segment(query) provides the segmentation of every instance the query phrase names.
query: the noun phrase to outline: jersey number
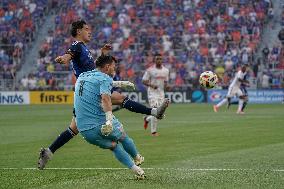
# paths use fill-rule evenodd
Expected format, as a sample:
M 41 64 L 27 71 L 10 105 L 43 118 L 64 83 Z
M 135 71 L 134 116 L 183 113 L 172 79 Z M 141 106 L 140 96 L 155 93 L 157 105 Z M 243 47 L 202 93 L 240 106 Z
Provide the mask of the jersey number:
M 83 94 L 83 90 L 84 88 L 83 87 L 85 83 L 85 81 L 83 80 L 81 81 L 80 81 L 79 94 L 79 96 L 82 96 Z

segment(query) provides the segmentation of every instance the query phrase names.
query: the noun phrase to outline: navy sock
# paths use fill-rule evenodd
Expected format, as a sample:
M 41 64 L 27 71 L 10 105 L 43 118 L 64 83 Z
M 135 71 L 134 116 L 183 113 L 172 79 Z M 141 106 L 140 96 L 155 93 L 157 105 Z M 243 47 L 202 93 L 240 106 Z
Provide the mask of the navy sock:
M 57 138 L 49 147 L 49 148 L 51 151 L 53 153 L 65 144 L 72 138 L 76 135 L 71 129 L 70 126 L 69 128 L 60 134 Z
M 128 110 L 133 112 L 138 113 L 149 115 L 151 115 L 151 111 L 152 109 L 145 106 L 128 98 L 129 97 L 126 97 L 123 102 L 122 105 L 122 107 L 128 109 Z
M 243 111 L 245 108 L 247 104 L 247 102 L 244 102 L 241 110 Z

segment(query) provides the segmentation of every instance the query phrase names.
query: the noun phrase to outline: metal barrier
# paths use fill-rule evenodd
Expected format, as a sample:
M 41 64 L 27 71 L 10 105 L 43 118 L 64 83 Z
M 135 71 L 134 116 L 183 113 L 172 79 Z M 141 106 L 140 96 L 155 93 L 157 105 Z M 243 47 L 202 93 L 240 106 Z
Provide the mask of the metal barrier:
M 0 79 L 0 91 L 5 91 L 10 90 L 8 91 L 15 90 L 16 90 L 16 81 L 13 79 Z

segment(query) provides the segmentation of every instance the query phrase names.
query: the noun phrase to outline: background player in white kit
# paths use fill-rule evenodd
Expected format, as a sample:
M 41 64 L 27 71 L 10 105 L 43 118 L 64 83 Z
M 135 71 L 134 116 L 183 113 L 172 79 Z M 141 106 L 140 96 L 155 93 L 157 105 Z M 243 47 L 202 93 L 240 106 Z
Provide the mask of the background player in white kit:
M 246 96 L 240 88 L 240 86 L 242 83 L 246 84 L 250 83 L 246 80 L 245 81 L 245 76 L 247 73 L 247 66 L 246 64 L 241 67 L 241 69 L 236 73 L 235 77 L 229 87 L 227 95 L 223 100 L 216 105 L 213 106 L 214 111 L 217 112 L 218 112 L 218 108 L 225 104 L 226 103 L 230 102 L 230 99 L 236 95 L 239 99 L 239 104 L 237 112 L 237 114 L 244 114 L 244 112 L 242 110 L 243 104 L 246 97 Z
M 152 66 L 147 69 L 143 76 L 142 80 L 144 85 L 148 87 L 147 91 L 148 95 L 148 101 L 150 106 L 153 107 L 157 107 L 161 105 L 166 100 L 169 104 L 169 99 L 165 99 L 165 95 L 164 90 L 168 88 L 167 83 L 169 79 L 169 71 L 167 68 L 162 65 L 162 55 L 160 54 L 155 54 L 155 65 Z M 153 116 L 146 116 L 144 119 L 144 128 L 147 129 L 148 125 L 148 123 L 150 123 L 152 136 L 158 136 L 157 129 L 157 118 Z

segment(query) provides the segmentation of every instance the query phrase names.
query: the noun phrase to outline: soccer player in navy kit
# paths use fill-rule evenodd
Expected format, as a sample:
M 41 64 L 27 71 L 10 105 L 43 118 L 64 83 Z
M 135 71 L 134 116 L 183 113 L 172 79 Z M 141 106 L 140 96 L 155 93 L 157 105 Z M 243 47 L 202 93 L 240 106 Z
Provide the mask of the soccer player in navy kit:
M 89 27 L 85 21 L 81 20 L 72 23 L 71 34 L 75 39 L 71 46 L 63 56 L 58 56 L 55 60 L 57 63 L 68 64 L 71 60 L 74 73 L 77 79 L 80 74 L 85 72 L 90 71 L 95 69 L 95 64 L 92 56 L 89 50 L 86 45 L 91 39 L 91 31 Z M 133 112 L 156 116 L 158 119 L 162 119 L 164 113 L 168 105 L 169 101 L 167 98 L 164 102 L 160 107 L 156 108 L 149 108 L 126 97 L 119 93 L 115 91 L 111 95 L 112 104 L 120 105 L 125 108 Z M 50 160 L 55 151 L 61 147 L 65 144 L 79 132 L 77 128 L 74 115 L 71 122 L 70 126 L 56 138 L 56 140 L 47 148 L 41 148 L 40 153 L 38 164 L 38 169 L 43 169 L 48 161 Z M 113 87 L 121 87 L 131 85 L 132 83 L 128 81 L 118 81 L 113 83 Z M 102 54 L 106 54 L 111 48 L 111 46 L 107 44 L 101 50 Z M 73 110 L 73 114 L 75 113 Z

